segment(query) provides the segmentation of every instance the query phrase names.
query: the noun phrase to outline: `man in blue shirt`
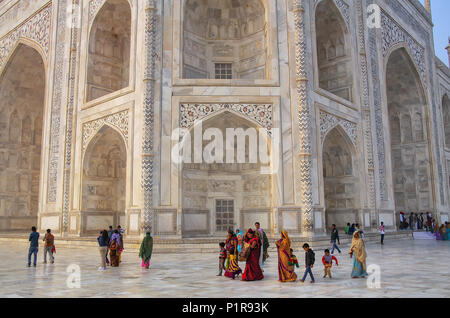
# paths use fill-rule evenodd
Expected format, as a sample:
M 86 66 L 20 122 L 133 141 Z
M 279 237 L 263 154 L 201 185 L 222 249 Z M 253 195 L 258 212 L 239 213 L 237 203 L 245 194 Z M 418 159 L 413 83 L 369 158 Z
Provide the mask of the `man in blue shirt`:
M 38 248 L 39 233 L 37 231 L 35 226 L 32 227 L 32 232 L 29 237 L 30 245 L 28 255 L 28 267 L 31 267 L 31 255 L 34 254 L 34 259 L 33 266 L 36 267 L 37 258 Z

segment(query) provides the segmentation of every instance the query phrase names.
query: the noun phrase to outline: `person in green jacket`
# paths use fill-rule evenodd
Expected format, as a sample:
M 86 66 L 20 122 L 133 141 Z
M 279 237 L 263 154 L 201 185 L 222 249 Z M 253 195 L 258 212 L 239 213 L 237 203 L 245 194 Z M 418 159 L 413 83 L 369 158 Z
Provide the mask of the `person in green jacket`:
M 144 267 L 147 269 L 149 269 L 152 252 L 153 246 L 153 239 L 149 231 L 148 233 L 147 231 L 146 235 L 143 240 L 140 247 L 139 256 L 142 260 L 142 267 Z

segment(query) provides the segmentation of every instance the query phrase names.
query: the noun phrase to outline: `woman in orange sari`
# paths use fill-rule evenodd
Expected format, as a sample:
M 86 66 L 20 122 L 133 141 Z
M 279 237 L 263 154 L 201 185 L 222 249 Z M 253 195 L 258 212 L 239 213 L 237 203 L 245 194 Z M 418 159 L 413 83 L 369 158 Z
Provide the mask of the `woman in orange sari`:
M 276 242 L 278 253 L 278 264 L 279 282 L 296 282 L 297 276 L 294 271 L 294 264 L 289 262 L 291 255 L 291 242 L 287 233 L 284 229 L 281 234 L 281 239 Z

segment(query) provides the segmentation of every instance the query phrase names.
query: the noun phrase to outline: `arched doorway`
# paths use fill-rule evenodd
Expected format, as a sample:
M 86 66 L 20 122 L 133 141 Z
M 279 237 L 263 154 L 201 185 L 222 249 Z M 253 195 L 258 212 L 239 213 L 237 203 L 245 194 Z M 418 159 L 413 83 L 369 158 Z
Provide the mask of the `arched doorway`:
M 45 85 L 46 79 L 44 63 L 41 56 L 35 49 L 20 43 L 14 52 L 0 77 L 0 230 L 29 230 L 31 226 L 37 225 L 41 161 L 41 144 L 45 95 Z
M 326 229 L 329 230 L 332 224 L 336 224 L 337 228 L 344 228 L 347 223 L 360 223 L 360 217 L 359 213 L 360 203 L 360 190 L 358 172 L 358 166 L 354 146 L 343 131 L 339 126 L 329 132 L 324 140 L 322 156 L 323 168 L 325 208 Z
M 396 211 L 413 212 L 423 212 L 433 210 L 433 205 L 431 183 L 431 167 L 429 149 L 429 140 L 426 121 L 427 115 L 425 94 L 418 73 L 406 49 L 401 48 L 392 52 L 387 63 L 386 74 L 386 93 L 387 97 L 391 144 L 391 155 L 393 186 Z
M 88 102 L 108 94 L 129 86 L 130 66 L 130 49 L 131 27 L 131 9 L 127 0 L 108 0 L 99 11 L 90 30 L 88 56 L 86 101 Z
M 345 22 L 339 10 L 336 6 L 333 0 L 323 0 L 317 6 L 315 15 L 316 35 L 319 87 L 331 93 L 349 101 L 353 101 L 353 91 L 352 52 L 351 37 L 349 33 Z
M 186 0 L 184 3 L 183 22 L 183 79 L 266 79 L 267 75 L 266 64 L 267 36 L 265 19 L 266 15 L 265 8 L 261 0 L 243 0 L 239 1 L 231 0 Z
M 125 228 L 125 224 L 119 224 L 120 217 L 125 215 L 126 204 L 125 200 L 126 194 L 126 146 L 122 137 L 116 130 L 108 126 L 103 126 L 90 142 L 85 152 L 83 164 L 82 197 L 82 221 L 81 234 L 97 234 L 99 230 L 106 229 L 111 225 L 115 226 L 120 225 Z
M 202 122 L 201 130 L 203 138 L 202 150 L 195 149 L 195 128 L 191 130 L 191 163 L 184 162 L 182 166 L 182 235 L 186 237 L 219 235 L 224 236 L 229 228 L 235 229 L 237 227 L 247 228 L 254 225 L 254 222 L 259 221 L 264 228 L 269 228 L 272 202 L 272 175 L 263 169 L 270 164 L 270 150 L 269 141 L 259 135 L 261 128 L 254 123 L 229 111 L 224 111 Z M 200 151 L 206 152 L 217 155 L 221 150 L 223 154 L 209 161 L 205 155 L 200 162 L 196 162 L 195 153 Z M 212 142 L 218 140 L 217 147 L 211 151 Z M 262 159 L 259 153 L 265 151 L 268 157 Z M 230 137 L 230 129 L 240 137 Z M 227 157 L 227 152 L 232 148 L 232 153 Z M 266 145 L 264 150 L 260 143 Z M 186 144 L 190 143 L 186 139 Z

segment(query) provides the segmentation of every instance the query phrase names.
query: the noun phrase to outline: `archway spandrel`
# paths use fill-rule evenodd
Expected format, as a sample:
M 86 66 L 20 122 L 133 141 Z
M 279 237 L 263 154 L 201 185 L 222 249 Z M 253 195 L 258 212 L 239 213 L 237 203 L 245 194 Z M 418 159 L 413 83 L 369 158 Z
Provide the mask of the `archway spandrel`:
M 49 4 L 27 20 L 0 40 L 0 70 L 4 67 L 7 60 L 19 41 L 23 39 L 36 43 L 45 55 L 46 59 L 48 56 L 50 39 L 51 19 L 52 14 L 51 12 L 52 6 Z

